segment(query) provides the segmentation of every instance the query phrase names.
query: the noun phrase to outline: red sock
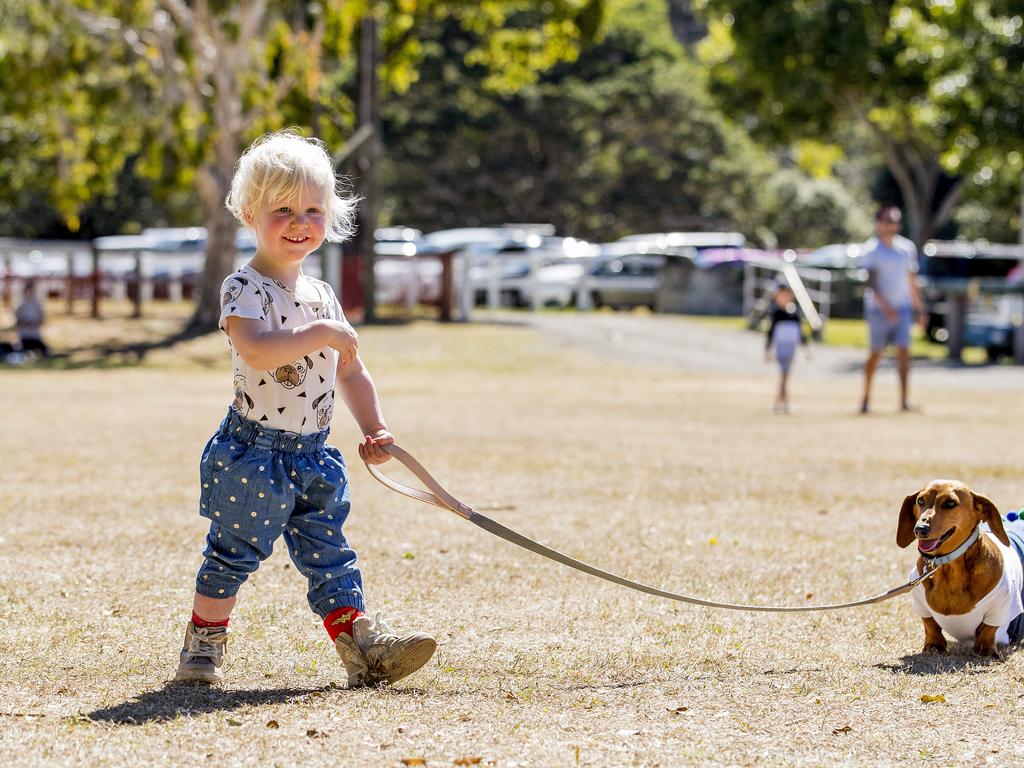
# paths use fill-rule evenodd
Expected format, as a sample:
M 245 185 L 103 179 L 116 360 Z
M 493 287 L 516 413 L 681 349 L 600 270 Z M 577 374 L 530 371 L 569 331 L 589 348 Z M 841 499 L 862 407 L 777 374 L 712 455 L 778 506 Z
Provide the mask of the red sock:
M 201 618 L 193 611 L 191 620 L 195 628 L 227 627 L 229 622 L 229 618 L 226 618 L 220 621 L 212 621 Z
M 328 614 L 323 623 L 332 641 L 336 640 L 337 636 L 343 633 L 352 636 L 352 623 L 359 617 L 363 615 L 363 611 L 347 606 L 335 610 Z

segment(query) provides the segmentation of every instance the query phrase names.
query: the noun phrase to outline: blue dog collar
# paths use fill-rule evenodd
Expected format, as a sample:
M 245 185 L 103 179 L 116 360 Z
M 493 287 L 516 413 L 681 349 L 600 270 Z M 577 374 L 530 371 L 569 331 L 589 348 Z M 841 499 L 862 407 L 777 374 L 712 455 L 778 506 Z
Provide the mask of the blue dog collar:
M 919 555 L 924 559 L 926 564 L 929 568 L 934 569 L 957 559 L 963 555 L 978 539 L 980 535 L 980 526 L 976 526 L 969 537 L 953 551 L 944 555 L 936 556 L 930 556 L 925 553 L 919 551 Z

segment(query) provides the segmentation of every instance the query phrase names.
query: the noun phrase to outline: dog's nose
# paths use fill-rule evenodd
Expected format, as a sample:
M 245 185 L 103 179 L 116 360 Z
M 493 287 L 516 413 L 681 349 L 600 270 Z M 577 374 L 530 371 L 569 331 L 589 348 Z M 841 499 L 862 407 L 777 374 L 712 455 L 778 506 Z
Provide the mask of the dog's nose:
M 921 520 L 917 522 L 914 528 L 914 532 L 917 537 L 920 538 L 926 537 L 930 531 L 930 521 Z

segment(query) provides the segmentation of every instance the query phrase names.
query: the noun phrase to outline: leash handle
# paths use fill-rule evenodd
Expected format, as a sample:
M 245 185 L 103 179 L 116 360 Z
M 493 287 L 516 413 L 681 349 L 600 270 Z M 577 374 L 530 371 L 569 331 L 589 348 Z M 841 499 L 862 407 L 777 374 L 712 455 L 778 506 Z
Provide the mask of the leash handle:
M 388 444 L 380 447 L 409 469 L 430 491 L 424 491 L 393 480 L 381 472 L 375 465 L 365 462 L 368 470 L 375 479 L 396 492 L 419 501 L 451 511 L 468 520 L 473 515 L 473 510 L 446 491 L 414 457 L 396 444 Z
M 452 511 L 481 528 L 511 543 L 572 568 L 637 591 L 672 600 L 706 607 L 740 611 L 786 613 L 826 611 L 868 605 L 884 601 L 906 593 L 934 574 L 937 569 L 929 569 L 907 583 L 875 596 L 844 603 L 807 606 L 759 606 L 718 602 L 662 590 L 603 570 L 539 543 L 487 517 L 460 501 L 441 486 L 419 462 L 406 451 L 394 444 L 381 447 L 408 468 L 430 491 L 426 491 L 397 482 L 386 476 L 374 465 L 366 463 L 367 468 L 373 477 L 390 489 L 415 500 Z

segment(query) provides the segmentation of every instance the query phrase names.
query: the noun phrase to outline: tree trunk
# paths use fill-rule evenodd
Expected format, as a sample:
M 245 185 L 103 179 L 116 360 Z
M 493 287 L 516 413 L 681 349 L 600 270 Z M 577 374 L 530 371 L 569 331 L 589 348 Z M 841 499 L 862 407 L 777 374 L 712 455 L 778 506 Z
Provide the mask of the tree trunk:
M 964 183 L 961 177 L 944 194 L 941 199 L 935 199 L 942 173 L 937 155 L 920 152 L 912 141 L 898 139 L 880 126 L 867 120 L 882 150 L 886 163 L 900 190 L 907 219 L 908 234 L 919 249 L 949 220 L 962 192 Z
M 363 321 L 367 323 L 374 322 L 376 318 L 375 293 L 375 230 L 377 226 L 377 164 L 379 143 L 378 118 L 379 114 L 377 72 L 378 56 L 377 25 L 375 17 L 368 13 L 363 19 L 360 41 L 359 64 L 359 88 L 358 121 L 361 129 L 370 128 L 371 136 L 364 146 L 357 162 L 359 173 L 358 190 L 362 197 L 359 210 L 359 230 L 356 241 L 357 250 L 364 260 L 364 272 Z
M 238 224 L 233 215 L 226 209 L 224 202 L 230 183 L 230 173 L 217 172 L 211 169 L 201 169 L 198 184 L 206 211 L 207 242 L 205 263 L 198 288 L 194 313 L 186 328 L 186 333 L 199 334 L 211 332 L 217 328 L 220 314 L 220 290 L 224 280 L 233 270 L 236 252 L 235 239 Z

